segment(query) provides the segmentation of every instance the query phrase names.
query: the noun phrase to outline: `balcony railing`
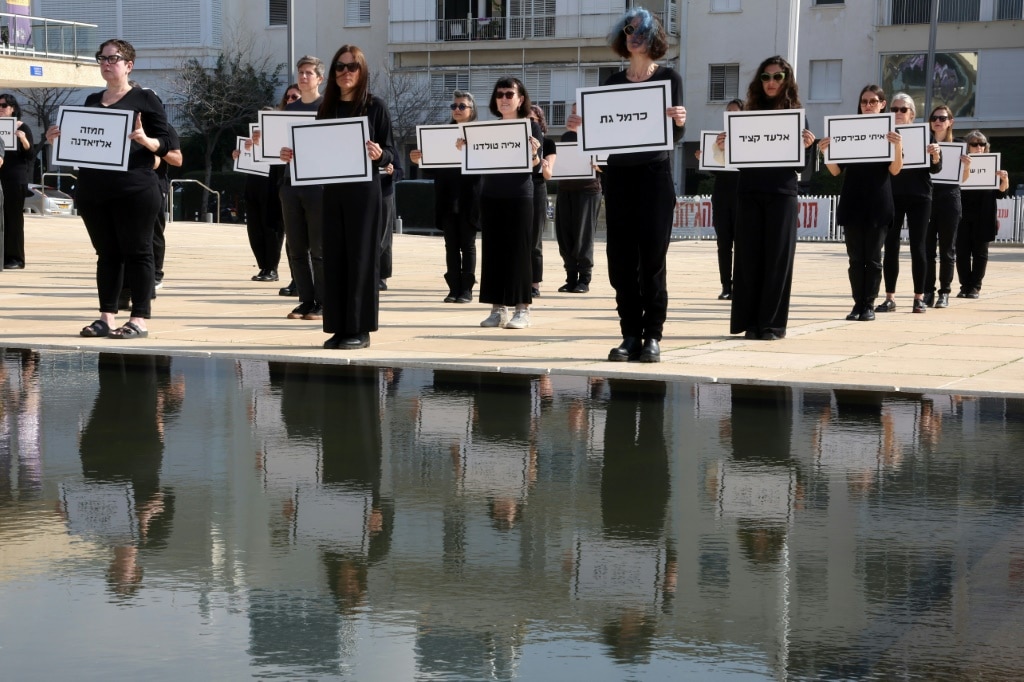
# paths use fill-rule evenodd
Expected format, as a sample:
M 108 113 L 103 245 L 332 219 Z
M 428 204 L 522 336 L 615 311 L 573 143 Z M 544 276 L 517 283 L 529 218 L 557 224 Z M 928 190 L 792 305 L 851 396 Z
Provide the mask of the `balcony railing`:
M 388 23 L 391 43 L 414 43 L 528 40 L 533 39 L 586 38 L 603 38 L 622 14 L 612 13 L 578 14 L 539 14 L 527 17 L 472 17 L 422 20 L 407 20 L 393 19 Z M 678 35 L 674 8 L 669 16 L 659 15 L 669 35 Z
M 34 16 L 11 13 L 0 13 L 0 54 L 86 62 L 93 62 L 95 50 L 98 45 L 97 32 L 97 25 L 85 23 L 50 19 Z
M 982 22 L 1024 19 L 1024 0 L 878 0 L 880 25 L 930 24 L 933 1 L 939 1 L 938 22 L 943 23 L 955 23 Z

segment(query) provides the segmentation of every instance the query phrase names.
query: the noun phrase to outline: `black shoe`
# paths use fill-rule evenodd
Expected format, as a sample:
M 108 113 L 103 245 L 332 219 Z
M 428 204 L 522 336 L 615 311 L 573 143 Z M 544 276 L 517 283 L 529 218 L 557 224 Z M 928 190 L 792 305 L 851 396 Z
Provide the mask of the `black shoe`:
M 6 261 L 4 264 L 4 269 L 14 270 L 15 269 L 24 269 L 24 263 L 17 261 Z
M 459 294 L 455 299 L 455 302 L 464 304 L 467 303 L 471 303 L 473 299 L 472 289 L 467 289 Z
M 589 293 L 589 285 L 585 283 L 578 283 L 571 291 L 578 294 Z
M 531 293 L 532 297 L 540 297 L 541 293 L 538 287 L 531 287 Z
M 556 290 L 561 293 L 572 293 L 577 286 L 578 282 L 572 281 L 568 281 Z
M 370 343 L 369 333 L 364 333 L 352 336 L 348 336 L 341 334 L 336 334 L 323 343 L 324 349 L 359 349 L 369 347 Z
M 871 305 L 866 305 L 863 309 L 857 319 L 860 321 L 874 321 L 876 317 Z
M 323 316 L 323 308 L 319 303 L 315 303 L 312 308 L 302 315 L 302 319 L 308 321 L 321 320 Z
M 923 299 L 924 304 L 928 307 L 933 307 L 935 300 L 935 292 L 929 292 L 924 294 Z
M 614 348 L 609 352 L 608 361 L 617 362 L 635 361 L 639 358 L 642 348 L 641 338 L 635 337 L 624 337 L 622 342 L 618 347 Z
M 978 299 L 980 295 L 980 292 L 978 288 L 970 288 L 964 292 L 964 297 L 970 299 Z
M 264 270 L 256 279 L 256 281 L 267 282 L 275 282 L 279 280 L 278 273 L 274 270 Z
M 879 313 L 893 312 L 896 308 L 896 305 L 894 299 L 886 299 L 880 304 L 874 308 L 874 312 Z
M 299 295 L 298 294 L 294 281 L 292 281 L 285 287 L 279 288 L 279 296 L 291 297 Z
M 744 338 L 753 340 L 759 338 L 759 334 L 756 330 L 748 329 L 745 333 Z
M 732 296 L 732 292 L 731 287 L 723 287 L 722 291 L 717 298 L 720 300 L 731 300 Z
M 297 306 L 287 315 L 287 319 L 304 319 L 304 316 L 310 313 L 316 307 L 314 302 L 303 302 Z
M 251 278 L 252 281 L 262 281 L 262 276 L 263 278 L 266 272 L 266 271 L 262 269 L 260 270 L 259 270 L 257 274 L 253 275 Z
M 644 340 L 642 349 L 638 359 L 642 363 L 655 363 L 660 362 L 660 348 L 658 340 L 654 339 L 647 339 Z
M 949 293 L 940 293 L 934 305 L 935 308 L 947 308 L 949 305 Z
M 387 279 L 380 279 L 379 282 L 378 289 L 381 291 L 386 291 L 388 290 L 388 286 L 386 280 Z
M 846 320 L 851 321 L 856 321 L 859 319 L 861 312 L 861 307 L 857 304 L 852 310 L 846 317 Z
M 766 341 L 772 341 L 784 339 L 786 336 L 786 331 L 777 331 L 767 330 L 762 332 L 759 339 Z
M 443 300 L 443 302 L 448 303 L 455 303 L 457 299 L 455 292 L 450 292 Z
M 923 300 L 919 299 L 914 299 L 913 304 L 912 313 L 924 313 L 928 310 Z

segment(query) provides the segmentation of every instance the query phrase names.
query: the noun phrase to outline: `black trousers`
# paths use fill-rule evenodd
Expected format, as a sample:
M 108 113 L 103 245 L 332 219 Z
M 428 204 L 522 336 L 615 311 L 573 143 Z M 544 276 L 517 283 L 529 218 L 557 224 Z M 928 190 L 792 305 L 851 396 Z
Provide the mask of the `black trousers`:
M 287 244 L 287 251 L 292 278 L 295 284 L 300 302 L 305 303 L 324 302 L 323 228 L 325 203 L 322 185 L 299 186 L 295 187 L 285 182 L 280 188 L 280 197 Z
M 926 239 L 931 211 L 932 202 L 930 197 L 910 195 L 894 195 L 894 218 L 887 231 L 884 246 L 883 271 L 886 293 L 895 293 L 899 271 L 899 255 L 901 230 L 905 218 L 908 226 L 913 285 L 915 294 L 923 293 L 927 270 Z
M 566 283 L 573 285 L 578 283 L 589 284 L 592 277 L 594 240 L 601 198 L 600 193 L 585 193 L 578 191 L 560 191 L 557 196 L 555 215 L 555 228 L 559 251 L 566 273 Z
M 961 219 L 956 236 L 956 269 L 961 290 L 966 291 L 972 289 L 980 291 L 987 268 L 989 257 L 989 235 L 982 235 L 982 231 L 974 218 L 969 216 L 965 216 Z
M 844 226 L 844 238 L 849 262 L 848 273 L 852 297 L 856 305 L 862 307 L 872 306 L 881 286 L 882 278 L 882 248 L 885 242 L 888 226 L 869 221 L 859 222 L 851 222 Z
M 547 199 L 546 182 L 534 182 L 533 207 L 531 233 L 531 262 L 532 283 L 539 283 L 543 281 L 543 233 L 547 219 Z
M 784 334 L 787 327 L 796 244 L 798 217 L 798 201 L 796 196 L 761 192 L 745 192 L 738 195 L 736 228 L 734 244 L 733 292 L 730 321 L 730 333 L 734 334 L 747 332 Z
M 924 293 L 931 293 L 935 291 L 936 279 L 936 247 L 938 247 L 939 269 L 938 273 L 939 293 L 949 293 L 953 278 L 956 256 L 956 235 L 962 212 L 960 197 L 959 193 L 936 192 L 933 195 L 933 205 L 925 244 L 927 267 L 924 284 Z
M 718 197 L 713 195 L 711 200 L 712 204 L 713 225 L 716 233 L 718 266 L 721 284 L 724 290 L 729 289 L 732 283 L 733 255 L 733 249 L 737 216 L 736 196 Z
M 480 302 L 500 306 L 511 306 L 532 303 L 531 289 L 533 272 L 531 265 L 533 200 L 532 196 L 519 197 L 481 197 L 481 223 L 482 233 L 481 256 L 481 271 L 479 295 Z
M 476 242 L 477 225 L 471 222 L 466 211 L 455 212 L 449 209 L 441 213 L 440 222 L 445 245 L 446 271 L 444 277 L 448 285 L 450 294 L 454 296 L 471 291 L 476 282 L 475 274 L 477 257 Z
M 382 196 L 381 227 L 381 237 L 379 251 L 379 279 L 387 279 L 391 277 L 393 272 L 393 237 L 396 213 L 394 192 Z
M 279 268 L 284 237 L 284 230 L 280 200 L 277 188 L 272 186 L 270 180 L 255 176 L 247 177 L 245 190 L 246 210 L 246 226 L 249 243 L 259 270 L 275 270 Z
M 166 246 L 165 234 L 167 221 L 167 195 L 161 187 L 161 201 L 154 225 L 153 249 L 154 255 L 154 277 L 156 282 L 162 282 L 164 275 L 163 267 L 165 258 Z
M 2 184 L 3 242 L 3 258 L 5 262 L 13 262 L 21 265 L 25 265 L 24 228 L 24 206 L 27 189 L 27 184 L 3 180 Z
M 622 336 L 661 340 L 668 306 L 666 256 L 671 237 L 672 222 L 676 201 L 670 163 L 665 161 L 640 166 L 608 166 L 606 172 L 607 253 L 609 280 L 616 293 L 616 303 Z
M 351 336 L 377 331 L 379 312 L 379 259 L 382 197 L 379 181 L 375 176 L 370 182 L 323 185 L 322 200 L 323 307 L 323 330 L 328 333 Z
M 118 313 L 118 298 L 124 283 L 132 292 L 131 317 L 150 318 L 154 288 L 154 267 L 153 246 L 154 224 L 161 205 L 162 192 L 155 182 L 143 190 L 126 195 L 111 196 L 81 195 L 77 197 L 78 208 L 97 256 L 96 279 L 100 313 Z

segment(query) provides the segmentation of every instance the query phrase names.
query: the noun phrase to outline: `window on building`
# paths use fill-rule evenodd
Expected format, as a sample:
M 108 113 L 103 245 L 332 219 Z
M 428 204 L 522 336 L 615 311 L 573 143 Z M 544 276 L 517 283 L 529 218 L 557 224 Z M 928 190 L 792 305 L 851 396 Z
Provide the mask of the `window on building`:
M 930 23 L 931 17 L 932 0 L 892 0 L 891 7 L 891 24 L 911 24 Z M 939 4 L 939 12 L 938 21 L 944 23 L 974 22 L 979 21 L 981 12 L 981 0 L 958 0 L 954 2 L 943 2 Z
M 556 0 L 508 0 L 509 16 L 509 34 L 512 39 L 522 38 L 526 39 L 555 36 L 555 24 Z
M 995 18 L 997 20 L 1019 20 L 1024 18 L 1024 0 L 997 0 Z
M 432 104 L 447 111 L 446 107 L 452 100 L 454 90 L 470 91 L 470 78 L 467 72 L 453 72 L 430 73 L 430 92 Z M 487 103 L 478 101 L 476 105 L 486 108 Z
M 810 77 L 809 100 L 814 101 L 841 101 L 842 64 L 841 60 L 810 60 Z
M 345 0 L 345 26 L 368 26 L 370 23 L 370 0 Z
M 711 0 L 711 12 L 737 12 L 741 11 L 741 0 Z
M 845 4 L 845 0 L 814 0 L 814 6 L 833 5 L 840 5 Z
M 721 64 L 719 65 L 709 65 L 708 102 L 725 102 L 738 97 L 739 79 L 739 64 Z
M 288 4 L 289 0 L 269 0 L 269 17 L 268 24 L 271 26 L 286 26 L 288 18 Z
M 948 105 L 957 118 L 975 117 L 975 106 L 978 93 L 978 75 L 979 59 L 978 52 L 936 52 L 933 74 L 933 94 L 936 102 Z M 898 53 L 881 55 L 880 71 L 883 75 L 879 84 L 887 94 L 902 91 L 909 93 L 919 104 L 925 100 L 927 53 Z

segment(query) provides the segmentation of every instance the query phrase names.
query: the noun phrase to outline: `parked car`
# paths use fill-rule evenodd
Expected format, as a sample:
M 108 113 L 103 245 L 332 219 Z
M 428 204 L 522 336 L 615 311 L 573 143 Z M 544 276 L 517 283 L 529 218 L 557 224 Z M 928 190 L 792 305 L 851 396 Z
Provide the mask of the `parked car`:
M 37 184 L 29 184 L 28 186 L 31 196 L 25 198 L 25 212 L 33 214 L 46 215 L 73 215 L 74 201 L 72 197 L 56 188 Z

